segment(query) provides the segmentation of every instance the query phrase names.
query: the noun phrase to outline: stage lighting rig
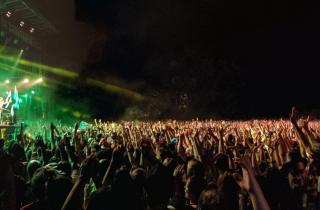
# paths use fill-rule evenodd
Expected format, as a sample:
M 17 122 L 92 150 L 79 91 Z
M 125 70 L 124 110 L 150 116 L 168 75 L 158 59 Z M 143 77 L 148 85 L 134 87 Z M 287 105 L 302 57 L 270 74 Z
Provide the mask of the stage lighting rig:
M 9 11 L 8 10 L 6 14 L 7 18 L 10 18 L 12 15 L 13 14 Z

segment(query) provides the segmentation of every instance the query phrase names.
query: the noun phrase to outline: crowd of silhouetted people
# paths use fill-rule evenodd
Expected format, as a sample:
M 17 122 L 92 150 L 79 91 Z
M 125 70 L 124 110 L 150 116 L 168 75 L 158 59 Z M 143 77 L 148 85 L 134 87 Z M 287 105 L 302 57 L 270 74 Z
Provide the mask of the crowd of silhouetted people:
M 314 210 L 319 209 L 320 175 L 320 121 L 305 119 L 297 119 L 294 109 L 289 120 L 265 120 L 231 121 L 200 120 L 182 121 L 169 120 L 165 121 L 109 122 L 94 121 L 90 124 L 77 123 L 71 127 L 57 123 L 48 125 L 29 126 L 14 139 L 2 138 L 0 144 L 0 209 L 7 210 L 118 210 L 162 210 L 166 209 L 197 210 L 269 210 Z

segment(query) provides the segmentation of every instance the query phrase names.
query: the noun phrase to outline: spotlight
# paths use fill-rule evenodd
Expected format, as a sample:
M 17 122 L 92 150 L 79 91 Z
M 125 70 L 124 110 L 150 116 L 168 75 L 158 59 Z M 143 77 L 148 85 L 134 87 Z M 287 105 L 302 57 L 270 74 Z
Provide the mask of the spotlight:
M 7 11 L 6 15 L 8 19 L 9 18 L 10 18 L 12 14 L 10 11 Z
M 29 83 L 29 79 L 27 78 L 26 77 L 23 81 L 23 83 Z
M 19 25 L 21 26 L 19 27 L 23 27 L 25 23 L 23 22 L 25 21 L 20 21 Z
M 38 84 L 43 82 L 43 78 L 41 77 L 37 79 L 31 84 L 33 85 Z
M 31 94 L 33 94 L 34 96 L 35 92 L 34 89 L 33 91 L 32 89 Z
M 33 33 L 35 29 L 33 28 L 34 27 L 30 28 L 29 32 L 32 33 Z
M 6 81 L 5 79 L 5 84 L 9 84 L 10 82 L 11 81 L 7 79 Z

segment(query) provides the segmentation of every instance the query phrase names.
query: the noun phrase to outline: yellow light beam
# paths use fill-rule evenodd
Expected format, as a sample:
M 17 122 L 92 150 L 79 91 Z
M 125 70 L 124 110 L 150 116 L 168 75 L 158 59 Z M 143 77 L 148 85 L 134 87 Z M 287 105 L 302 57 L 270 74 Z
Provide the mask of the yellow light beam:
M 65 69 L 61 68 L 53 67 L 42 64 L 37 63 L 29 61 L 25 59 L 20 59 L 18 63 L 18 64 L 30 67 L 41 69 L 48 72 L 64 77 L 71 78 L 75 78 L 79 76 L 79 74 L 70 70 Z M 16 61 L 16 57 L 14 56 L 12 56 L 0 55 L 0 58 L 4 59 L 8 61 L 14 62 Z
M 87 84 L 92 85 L 99 87 L 104 90 L 114 93 L 120 94 L 133 99 L 139 101 L 143 100 L 144 98 L 141 94 L 127 89 L 123 88 L 110 84 L 105 83 L 101 81 L 90 78 L 89 78 L 86 80 Z
M 30 76 L 38 76 L 34 73 L 32 73 L 28 71 L 18 68 L 13 68 L 12 66 L 5 64 L 4 64 L 0 62 L 0 65 L 2 69 L 0 70 L 4 70 L 10 72 L 14 70 L 19 72 L 24 73 Z
M 110 91 L 110 92 L 122 95 L 135 100 L 140 101 L 144 99 L 144 97 L 139 93 L 111 84 L 105 83 L 105 82 L 90 78 L 86 79 L 87 84 L 96 86 L 106 91 Z M 65 77 L 73 79 L 78 78 L 79 74 L 70 70 L 59 68 L 49 66 L 42 64 L 40 64 L 23 59 L 20 59 L 19 63 L 23 65 L 41 69 L 63 77 Z M 5 58 L 3 59 L 9 60 L 13 62 L 16 60 L 14 56 L 6 56 L 0 55 L 0 58 Z
M 18 68 L 14 68 L 11 66 L 6 64 L 0 63 L 1 70 L 8 71 L 6 72 L 17 71 L 23 73 L 31 77 L 37 77 L 40 75 Z M 49 86 L 45 83 L 47 82 L 52 83 L 56 85 L 58 84 L 63 86 L 66 87 L 71 88 L 72 86 L 68 83 L 59 81 L 46 77 L 45 80 L 44 86 L 48 87 Z M 52 87 L 54 86 L 49 85 Z

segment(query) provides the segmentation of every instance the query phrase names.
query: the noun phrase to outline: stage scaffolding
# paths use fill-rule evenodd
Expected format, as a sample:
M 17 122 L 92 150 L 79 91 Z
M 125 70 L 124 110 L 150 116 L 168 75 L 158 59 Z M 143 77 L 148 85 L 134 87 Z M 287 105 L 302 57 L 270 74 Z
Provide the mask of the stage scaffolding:
M 23 58 L 27 59 L 31 57 L 40 63 L 46 60 L 47 52 L 46 54 L 45 44 L 42 43 L 45 37 L 57 33 L 57 30 L 53 24 L 51 24 L 49 20 L 33 8 L 31 3 L 21 0 L 0 0 L 0 47 L 6 49 L 7 54 L 15 54 L 21 50 L 24 50 Z M 3 66 L 0 70 L 0 77 L 1 81 L 8 78 L 1 78 L 10 71 L 10 78 L 13 84 L 20 81 L 25 77 L 34 78 L 46 77 L 42 69 L 34 67 L 25 67 L 23 68 L 26 72 L 15 71 L 11 68 L 5 69 Z M 39 115 L 46 115 L 46 112 L 49 101 L 39 103 Z M 19 114 L 23 121 L 29 118 L 30 112 L 25 112 L 25 110 L 21 110 Z M 44 87 L 41 86 L 33 88 L 36 93 L 41 94 L 45 93 Z M 29 102 L 27 105 L 29 110 L 34 108 Z
M 0 14 L 4 14 L 8 12 L 9 10 L 12 14 L 12 17 L 17 17 L 21 20 L 27 23 L 29 23 L 29 25 L 42 33 L 48 33 L 57 32 L 56 28 L 43 16 L 32 8 L 29 4 L 22 0 L 0 0 Z
M 33 48 L 38 50 L 42 50 L 41 39 L 47 35 L 53 33 L 57 33 L 57 31 L 53 24 L 52 24 L 42 15 L 34 9 L 33 9 L 31 5 L 26 2 L 22 0 L 0 0 L 0 19 L 1 33 L 7 37 L 7 42 L 18 40 L 24 43 L 24 47 L 29 48 Z

